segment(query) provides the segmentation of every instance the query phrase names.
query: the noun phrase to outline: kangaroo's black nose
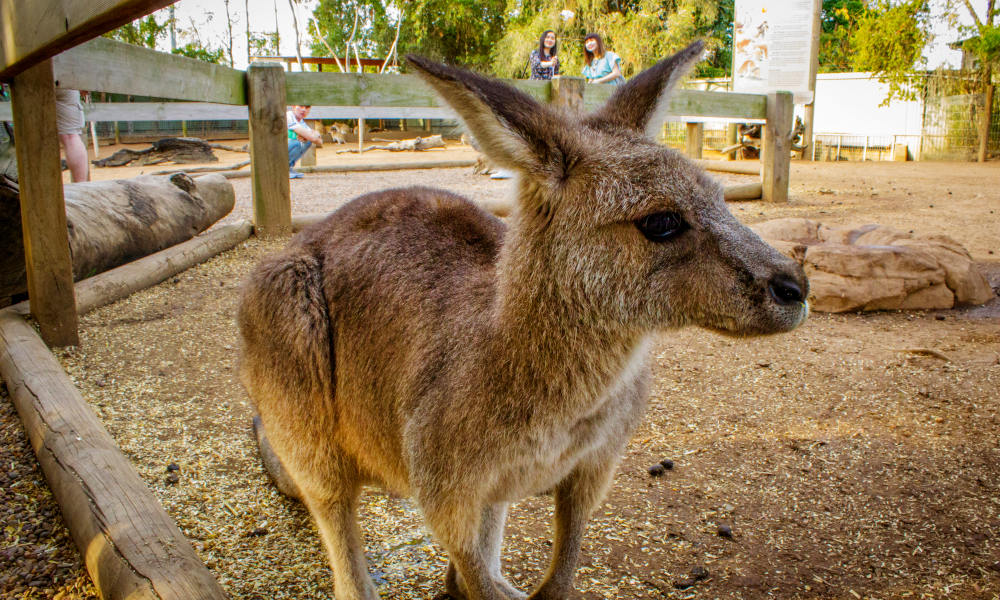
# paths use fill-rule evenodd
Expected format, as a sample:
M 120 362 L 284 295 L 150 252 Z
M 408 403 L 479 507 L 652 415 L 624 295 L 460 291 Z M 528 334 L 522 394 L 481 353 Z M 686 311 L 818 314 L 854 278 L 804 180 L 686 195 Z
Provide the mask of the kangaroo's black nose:
M 805 300 L 803 291 L 800 284 L 787 275 L 783 274 L 775 275 L 769 282 L 767 286 L 772 297 L 778 304 L 785 305 L 789 305 L 803 302 Z

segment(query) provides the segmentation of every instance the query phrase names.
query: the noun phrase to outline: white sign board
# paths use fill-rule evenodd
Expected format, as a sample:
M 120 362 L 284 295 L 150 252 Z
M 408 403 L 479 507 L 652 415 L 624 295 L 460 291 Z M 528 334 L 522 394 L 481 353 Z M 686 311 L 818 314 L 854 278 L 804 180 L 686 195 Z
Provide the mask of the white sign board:
M 810 90 L 810 70 L 811 48 L 816 20 L 815 16 L 820 4 L 815 0 L 735 0 L 734 37 L 734 90 L 738 92 L 763 93 L 778 91 L 792 91 L 795 103 L 806 104 L 812 101 L 813 94 Z

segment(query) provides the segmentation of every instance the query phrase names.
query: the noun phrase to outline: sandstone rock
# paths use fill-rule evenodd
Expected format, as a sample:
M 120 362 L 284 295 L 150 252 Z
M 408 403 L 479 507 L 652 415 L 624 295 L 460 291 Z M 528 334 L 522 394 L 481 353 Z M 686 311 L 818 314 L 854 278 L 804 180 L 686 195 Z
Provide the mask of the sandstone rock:
M 786 218 L 753 225 L 754 230 L 781 252 L 802 264 L 810 280 L 810 302 L 813 309 L 823 312 L 840 312 L 856 310 L 915 309 L 945 309 L 962 304 L 983 304 L 994 297 L 993 290 L 965 248 L 956 240 L 944 235 L 915 235 L 875 224 L 853 227 L 829 227 L 807 219 Z
M 818 234 L 819 223 L 811 220 L 802 218 L 782 218 L 756 224 L 751 227 L 759 236 L 767 240 L 775 240 L 812 243 L 819 241 Z
M 842 312 L 862 310 L 869 306 L 898 305 L 907 297 L 903 280 L 898 278 L 860 278 L 845 276 L 824 271 L 819 271 L 807 265 L 806 271 L 810 284 L 810 292 L 809 301 L 811 309 L 822 312 Z
M 804 263 L 818 270 L 859 278 L 868 278 L 881 279 L 888 278 L 911 279 L 939 283 L 944 281 L 945 273 L 933 256 L 923 249 L 891 246 L 866 247 L 847 245 L 821 244 L 807 247 Z

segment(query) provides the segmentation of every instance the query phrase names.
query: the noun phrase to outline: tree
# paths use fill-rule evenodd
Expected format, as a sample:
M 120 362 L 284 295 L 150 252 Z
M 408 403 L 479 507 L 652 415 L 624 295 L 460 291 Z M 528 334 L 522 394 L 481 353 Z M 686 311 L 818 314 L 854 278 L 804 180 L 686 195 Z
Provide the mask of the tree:
M 867 8 L 864 2 L 860 0 L 823 0 L 821 16 L 821 26 L 819 52 L 819 72 L 846 72 L 852 70 L 851 61 L 852 54 L 850 42 L 857 29 L 859 21 L 864 14 Z
M 995 0 L 988 0 L 982 17 L 977 13 L 969 0 L 963 0 L 963 4 L 974 23 L 974 27 L 965 29 L 964 33 L 976 34 L 963 42 L 963 49 L 973 53 L 979 62 L 977 80 L 979 89 L 985 98 L 980 120 L 978 162 L 985 162 L 988 157 L 989 138 L 992 127 L 992 118 L 995 89 L 993 81 L 994 67 L 1000 67 L 1000 26 L 997 22 L 998 9 Z M 949 0 L 949 7 L 953 12 L 958 8 L 954 5 L 957 0 Z
M 183 46 L 179 46 L 171 51 L 174 54 L 180 55 L 195 59 L 217 64 L 224 64 L 225 60 L 225 53 L 224 49 L 220 48 L 212 50 L 203 46 L 201 42 L 197 40 L 188 43 Z
M 851 64 L 855 70 L 873 72 L 880 81 L 889 85 L 889 92 L 882 105 L 886 105 L 894 98 L 914 100 L 919 86 L 914 84 L 913 77 L 917 66 L 923 63 L 922 53 L 930 37 L 930 15 L 929 0 L 905 0 L 897 2 L 890 0 L 876 0 L 864 13 L 857 23 L 857 30 L 850 36 Z
M 143 47 L 155 49 L 158 41 L 166 36 L 172 22 L 168 12 L 161 10 L 136 20 L 104 34 L 104 37 Z

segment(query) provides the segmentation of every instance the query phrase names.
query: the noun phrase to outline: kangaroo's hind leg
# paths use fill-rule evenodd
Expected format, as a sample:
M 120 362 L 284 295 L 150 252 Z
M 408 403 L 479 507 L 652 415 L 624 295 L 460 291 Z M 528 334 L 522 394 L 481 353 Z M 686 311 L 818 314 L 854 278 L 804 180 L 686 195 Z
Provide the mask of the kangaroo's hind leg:
M 361 489 L 360 478 L 351 476 L 347 469 L 339 470 L 341 477 L 325 479 L 321 488 L 309 483 L 300 482 L 304 502 L 317 523 L 334 575 L 335 593 L 337 600 L 378 600 L 378 594 L 369 574 L 364 552 L 362 538 L 358 524 L 357 510 Z

